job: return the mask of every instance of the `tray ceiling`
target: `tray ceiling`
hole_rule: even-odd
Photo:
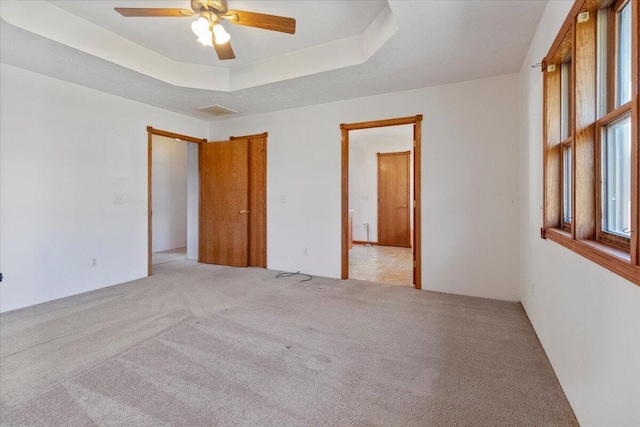
[[[199,46],[189,27],[191,18],[123,18],[111,9],[116,6],[183,7],[185,2],[91,1],[3,1],[0,6],[0,61],[15,66],[179,113],[211,121],[335,101],[476,79],[518,72],[546,5],[545,1],[531,0],[387,1],[251,1],[229,0],[230,7],[289,16],[297,18],[297,35],[289,35],[243,27],[229,27],[237,58],[235,64],[221,66],[214,53]],[[197,108],[217,104],[239,112],[219,119]]]

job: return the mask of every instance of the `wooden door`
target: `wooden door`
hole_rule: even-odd
[[[267,264],[266,259],[266,134],[260,135],[249,137],[249,244],[248,265],[250,266],[266,268]]]
[[[410,151],[405,152],[385,153],[378,153],[378,245],[390,246],[411,247],[410,214]]]
[[[199,261],[203,263],[244,267],[248,266],[248,233],[249,215],[248,192],[249,184],[248,139],[236,139],[229,141],[201,144],[200,160],[201,164],[201,218],[200,222],[201,234]]]

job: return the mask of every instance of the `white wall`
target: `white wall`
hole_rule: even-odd
[[[640,288],[590,261],[549,240],[539,238],[542,221],[542,73],[531,65],[540,62],[545,55],[573,3],[569,1],[555,2],[549,3],[522,68],[520,81],[521,95],[521,173],[520,177],[522,197],[521,236],[522,241],[520,291],[523,304],[580,423],[584,426],[640,426]]]
[[[203,138],[208,134],[208,123],[2,64],[0,68],[0,227],[1,231],[0,262],[5,278],[0,286],[0,311],[7,311],[147,276],[147,126]],[[114,204],[114,196],[125,196],[126,204]],[[98,266],[91,267],[93,257],[97,258]]]
[[[198,145],[190,142],[187,147],[188,152],[187,181],[187,258],[195,260],[198,260],[199,226],[199,178],[198,155]]]
[[[268,142],[267,205],[268,267],[275,270],[297,271],[337,278],[340,274],[341,211],[340,207],[341,145],[340,123],[346,123],[423,114],[422,191],[423,211],[423,288],[432,290],[518,301],[519,254],[518,233],[519,228],[518,159],[518,74],[511,74],[492,78],[312,106],[216,122],[210,125],[210,139],[219,140],[235,135],[269,132]],[[309,255],[303,255],[303,247],[309,247]],[[283,194],[287,203],[280,203]]]
[[[153,160],[152,185],[152,227],[152,251],[156,252],[185,247],[187,246],[187,147],[190,143],[160,136],[154,135],[152,142],[153,146],[152,155]]]
[[[349,209],[354,210],[353,217],[353,239],[357,241],[367,241],[366,229],[363,225],[363,221],[369,223],[370,231],[370,242],[378,242],[378,205],[377,201],[378,189],[378,160],[377,153],[411,151],[409,177],[413,176],[413,134],[412,126],[409,126],[409,137],[387,136],[381,135],[377,137],[373,134],[363,139],[350,140],[349,149]],[[413,209],[409,209],[410,217],[410,226],[413,230]],[[413,196],[413,180],[410,178],[410,195]],[[363,131],[350,131],[350,135]]]

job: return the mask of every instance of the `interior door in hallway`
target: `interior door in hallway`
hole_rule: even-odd
[[[378,245],[388,246],[411,247],[410,214],[410,151],[405,152],[378,153]]]
[[[199,261],[203,263],[244,267],[248,266],[249,184],[248,139],[235,139],[230,141],[201,144],[201,219],[200,224],[201,232]]]

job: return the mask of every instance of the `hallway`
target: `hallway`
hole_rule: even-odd
[[[413,282],[412,253],[410,248],[406,248],[386,246],[372,246],[368,247],[360,244],[355,244],[353,248],[349,253],[349,278],[351,279],[371,281],[388,284],[412,286]]]

